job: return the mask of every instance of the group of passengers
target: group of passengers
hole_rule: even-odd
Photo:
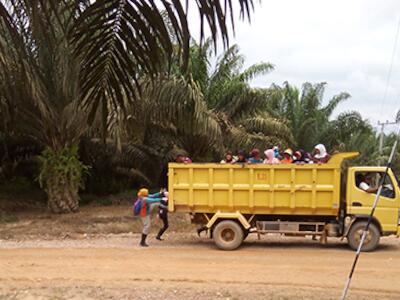
[[[264,150],[264,158],[262,157],[259,149],[253,149],[250,153],[249,157],[247,157],[246,152],[242,150],[238,151],[237,155],[233,155],[233,154],[230,150],[225,154],[225,158],[219,163],[228,164],[242,163],[257,164],[298,164],[327,163],[330,158],[325,146],[323,144],[319,144],[314,147],[313,153],[309,153],[301,149],[294,152],[289,148],[282,152],[281,153],[277,145],[270,149]]]

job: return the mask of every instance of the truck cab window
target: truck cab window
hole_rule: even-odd
[[[356,172],[355,177],[356,187],[368,193],[376,194],[378,190],[379,184],[385,173],[367,172]],[[387,175],[383,184],[383,187],[381,195],[384,197],[395,198],[394,186],[390,177]]]

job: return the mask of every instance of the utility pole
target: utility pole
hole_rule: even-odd
[[[381,126],[380,136],[379,147],[379,155],[380,157],[378,161],[378,166],[382,165],[381,164],[381,159],[383,152],[383,148],[384,130],[385,126],[391,125],[395,125],[398,124],[399,121],[390,122],[387,120],[384,122],[382,122],[378,121],[378,126]]]

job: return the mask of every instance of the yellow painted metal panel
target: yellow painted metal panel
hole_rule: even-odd
[[[203,213],[215,213],[219,211],[234,213],[238,211],[243,214],[284,214],[307,215],[337,215],[339,207],[340,195],[340,173],[341,163],[344,158],[354,156],[354,153],[342,153],[333,156],[329,164],[294,165],[284,165],[216,164],[212,163],[200,164],[179,164],[173,163],[169,165],[169,171],[170,209],[177,211]]]

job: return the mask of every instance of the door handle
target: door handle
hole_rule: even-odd
[[[362,205],[362,203],[358,202],[352,202],[352,206],[361,207]]]

